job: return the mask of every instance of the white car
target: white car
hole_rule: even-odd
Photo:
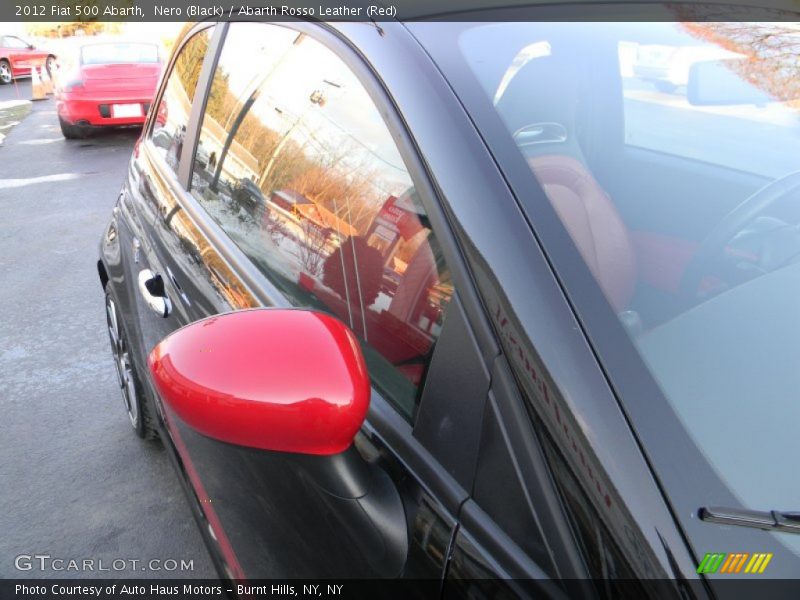
[[[718,60],[730,58],[741,58],[742,55],[716,47],[706,46],[675,46],[656,44],[638,45],[633,66],[633,75],[639,79],[652,83],[660,92],[671,93],[680,87],[687,85],[691,66],[696,62]]]

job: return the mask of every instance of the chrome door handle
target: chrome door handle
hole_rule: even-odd
[[[164,288],[164,284],[163,280],[159,274],[154,274],[150,269],[144,269],[139,272],[138,279],[138,287],[140,293],[149,307],[151,309],[162,317],[167,317],[172,310],[172,306]]]

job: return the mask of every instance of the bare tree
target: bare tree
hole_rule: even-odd
[[[778,101],[791,102],[793,106],[800,106],[800,30],[790,23],[703,22],[701,23],[686,23],[682,25],[691,36],[716,45],[726,50],[742,55],[745,59],[728,61],[726,65],[741,78]]]
[[[302,232],[302,238],[298,244],[299,252],[298,257],[303,267],[307,273],[315,277],[320,276],[323,264],[328,255],[326,248],[328,244],[330,233],[329,229],[321,229],[308,218],[303,218],[301,222]]]
[[[276,218],[269,214],[268,213],[264,220],[263,229],[273,243],[273,244],[277,245],[289,235],[288,227],[278,218]]]

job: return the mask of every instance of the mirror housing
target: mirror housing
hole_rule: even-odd
[[[170,410],[195,430],[208,437],[231,444],[259,449],[313,455],[332,455],[341,453],[350,446],[366,415],[370,396],[369,376],[358,342],[353,334],[343,323],[328,315],[314,311],[285,309],[254,309],[223,314],[192,323],[171,334],[155,347],[148,357],[148,365],[159,394]]]
[[[723,105],[740,105],[745,104],[764,105],[773,100],[768,94],[739,76],[736,71],[736,64],[743,64],[748,59],[734,58],[694,62],[689,69],[687,88],[687,100],[692,105],[704,106]]]

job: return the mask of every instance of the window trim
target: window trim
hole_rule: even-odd
[[[198,144],[210,88],[227,35],[230,23],[226,22],[217,24],[209,44],[209,48],[204,60],[198,80],[187,125],[187,137],[184,143],[185,148],[187,139],[192,152],[183,152],[178,167],[178,179],[187,194],[191,188],[191,181],[194,159]]]
[[[484,320],[480,325],[488,327],[483,308],[474,294],[474,284],[458,244],[438,199],[440,194],[417,147],[407,129],[398,109],[374,72],[360,53],[338,32],[328,25],[303,22],[262,23],[274,27],[282,27],[305,34],[331,51],[351,70],[378,109],[398,151],[404,161],[440,246],[455,286],[470,318],[471,325],[476,328],[475,318],[476,306]],[[267,305],[290,306],[281,292],[254,266],[250,260],[207,215],[206,211],[188,190],[188,186],[181,182],[183,190],[178,201],[192,216],[201,230],[208,235],[210,241],[224,249],[223,255],[259,300]],[[208,80],[198,80],[198,88],[203,85],[202,110],[198,109],[198,116],[204,114],[213,69],[209,69]],[[187,138],[195,149],[201,125],[198,118],[198,123],[189,123],[195,127],[187,127]],[[215,68],[224,44],[220,43],[213,58]],[[497,345],[488,350],[489,357],[498,354]],[[224,24],[226,31],[230,24],[250,21],[234,21]],[[193,161],[187,152],[181,160]],[[268,294],[260,293],[259,287],[268,290]],[[208,63],[211,52],[205,57]],[[471,302],[471,310],[466,309]]]
[[[154,151],[152,137],[156,114],[166,91],[166,85],[173,73],[178,57],[194,36],[205,30],[213,29],[209,43],[209,47],[205,56],[192,101],[192,109],[189,115],[184,140],[184,146],[188,140],[193,150],[191,154],[193,157],[196,132],[192,122],[192,117],[198,104],[198,91],[205,88],[205,78],[208,69],[213,73],[209,57],[213,57],[213,66],[216,67],[216,60],[227,30],[227,23],[201,22],[192,27],[184,36],[174,50],[160,80],[158,92],[151,105],[156,110],[151,110],[141,134],[142,146],[150,150],[151,161],[159,170],[161,175],[167,179],[175,187],[176,183],[184,192],[186,188],[186,180],[181,178],[182,166],[187,161],[186,157],[189,153],[183,152],[178,167],[177,171],[173,171],[159,153]],[[201,106],[205,106],[205,95]],[[180,196],[175,188],[176,196]]]
[[[357,80],[379,114],[405,166],[426,214],[431,221],[431,229],[434,233],[457,292],[463,287],[456,284],[452,257],[440,232],[446,232],[448,237],[455,243],[448,226],[434,223],[430,216],[439,207],[435,200],[427,201],[425,193],[433,194],[427,172],[421,165],[418,150],[411,140],[399,119],[391,119],[399,113],[387,93],[377,94],[374,78],[367,79],[360,70],[367,65],[357,56],[351,61],[332,44],[325,43],[326,31],[331,40],[346,41],[327,27],[305,23],[256,23],[268,27],[278,27],[307,36],[338,58]],[[235,255],[241,254],[243,266],[270,283],[271,295],[273,291],[287,306],[293,306],[286,297],[236,244],[205,208],[191,193],[190,182],[196,148],[201,134],[202,122],[215,71],[224,48],[224,40],[230,23],[226,23],[225,32],[213,59],[207,59],[198,86],[204,83],[202,107],[200,111],[197,94],[193,106],[193,115],[198,120],[187,125],[187,141],[191,129],[194,150],[191,155],[184,153],[181,158],[181,166],[188,162],[188,181],[184,181],[185,196],[191,198],[192,204],[197,206],[203,216],[202,221],[214,225],[215,235],[229,243]],[[395,402],[389,400],[373,384],[373,389],[405,420],[414,428],[418,422],[419,408],[426,396],[426,390],[429,379],[429,369],[438,351],[435,344],[433,353],[425,371],[424,378],[417,391],[409,421]],[[343,52],[353,51],[351,47],[345,43]],[[251,286],[248,281],[248,288],[259,287],[261,282]],[[214,66],[206,72],[206,68],[212,61]],[[267,299],[277,306],[275,297]],[[238,257],[231,256],[234,262],[238,263]],[[237,267],[235,273],[242,274]],[[240,23],[249,21],[233,21]],[[263,301],[259,294],[255,295]]]
[[[430,221],[474,332],[479,339],[487,361],[499,354],[499,348],[487,318],[485,308],[476,291],[476,284],[440,198],[442,194],[407,126],[380,77],[355,46],[330,24],[299,21],[261,24],[282,27],[307,35],[330,50],[345,63],[362,85],[379,111],[415,185],[416,191]],[[217,27],[211,41],[218,41],[206,54],[205,63],[213,62],[213,66],[201,72],[193,102],[193,113],[197,104],[198,122],[187,124],[186,141],[190,142],[193,149],[190,160],[185,152],[180,163],[189,162],[189,177],[201,125],[201,117],[205,112],[210,82],[219,59],[230,24],[249,21],[233,21],[218,23],[200,22],[187,32],[172,55],[153,106],[158,106],[164,93],[164,84],[171,73],[179,52],[194,35],[204,29]],[[177,202],[191,214],[196,223],[215,245],[227,249],[229,243],[222,241],[227,237],[221,229],[206,231],[203,221],[204,210],[189,192],[189,180],[180,180],[157,153],[151,153],[157,164],[180,185],[180,194],[175,189]],[[256,292],[255,296],[268,305],[283,305],[283,294],[256,269],[244,267],[251,261],[230,241],[236,251],[223,253],[238,274],[247,274],[243,278],[250,288],[256,289],[260,286],[270,290],[268,297]],[[143,146],[152,149],[150,139],[155,113],[151,113],[143,131]],[[197,92],[203,90],[202,101],[198,103]],[[432,75],[440,76],[438,70],[431,66]]]
[[[386,88],[380,76],[372,67],[367,59],[349,39],[332,25],[327,23],[292,22],[280,24],[306,35],[326,47],[342,60],[360,82],[380,113],[413,182],[419,199],[431,224],[459,297],[475,332],[484,347],[484,358],[490,358],[500,353],[486,318],[486,312],[475,291],[476,285],[468,268],[464,253],[456,237],[441,200],[442,194],[419,148],[410,132],[399,108]],[[354,24],[362,28],[366,34],[381,35],[368,24]],[[431,63],[431,75],[441,77]],[[478,328],[483,329],[478,336]],[[489,338],[493,343],[486,343]]]

